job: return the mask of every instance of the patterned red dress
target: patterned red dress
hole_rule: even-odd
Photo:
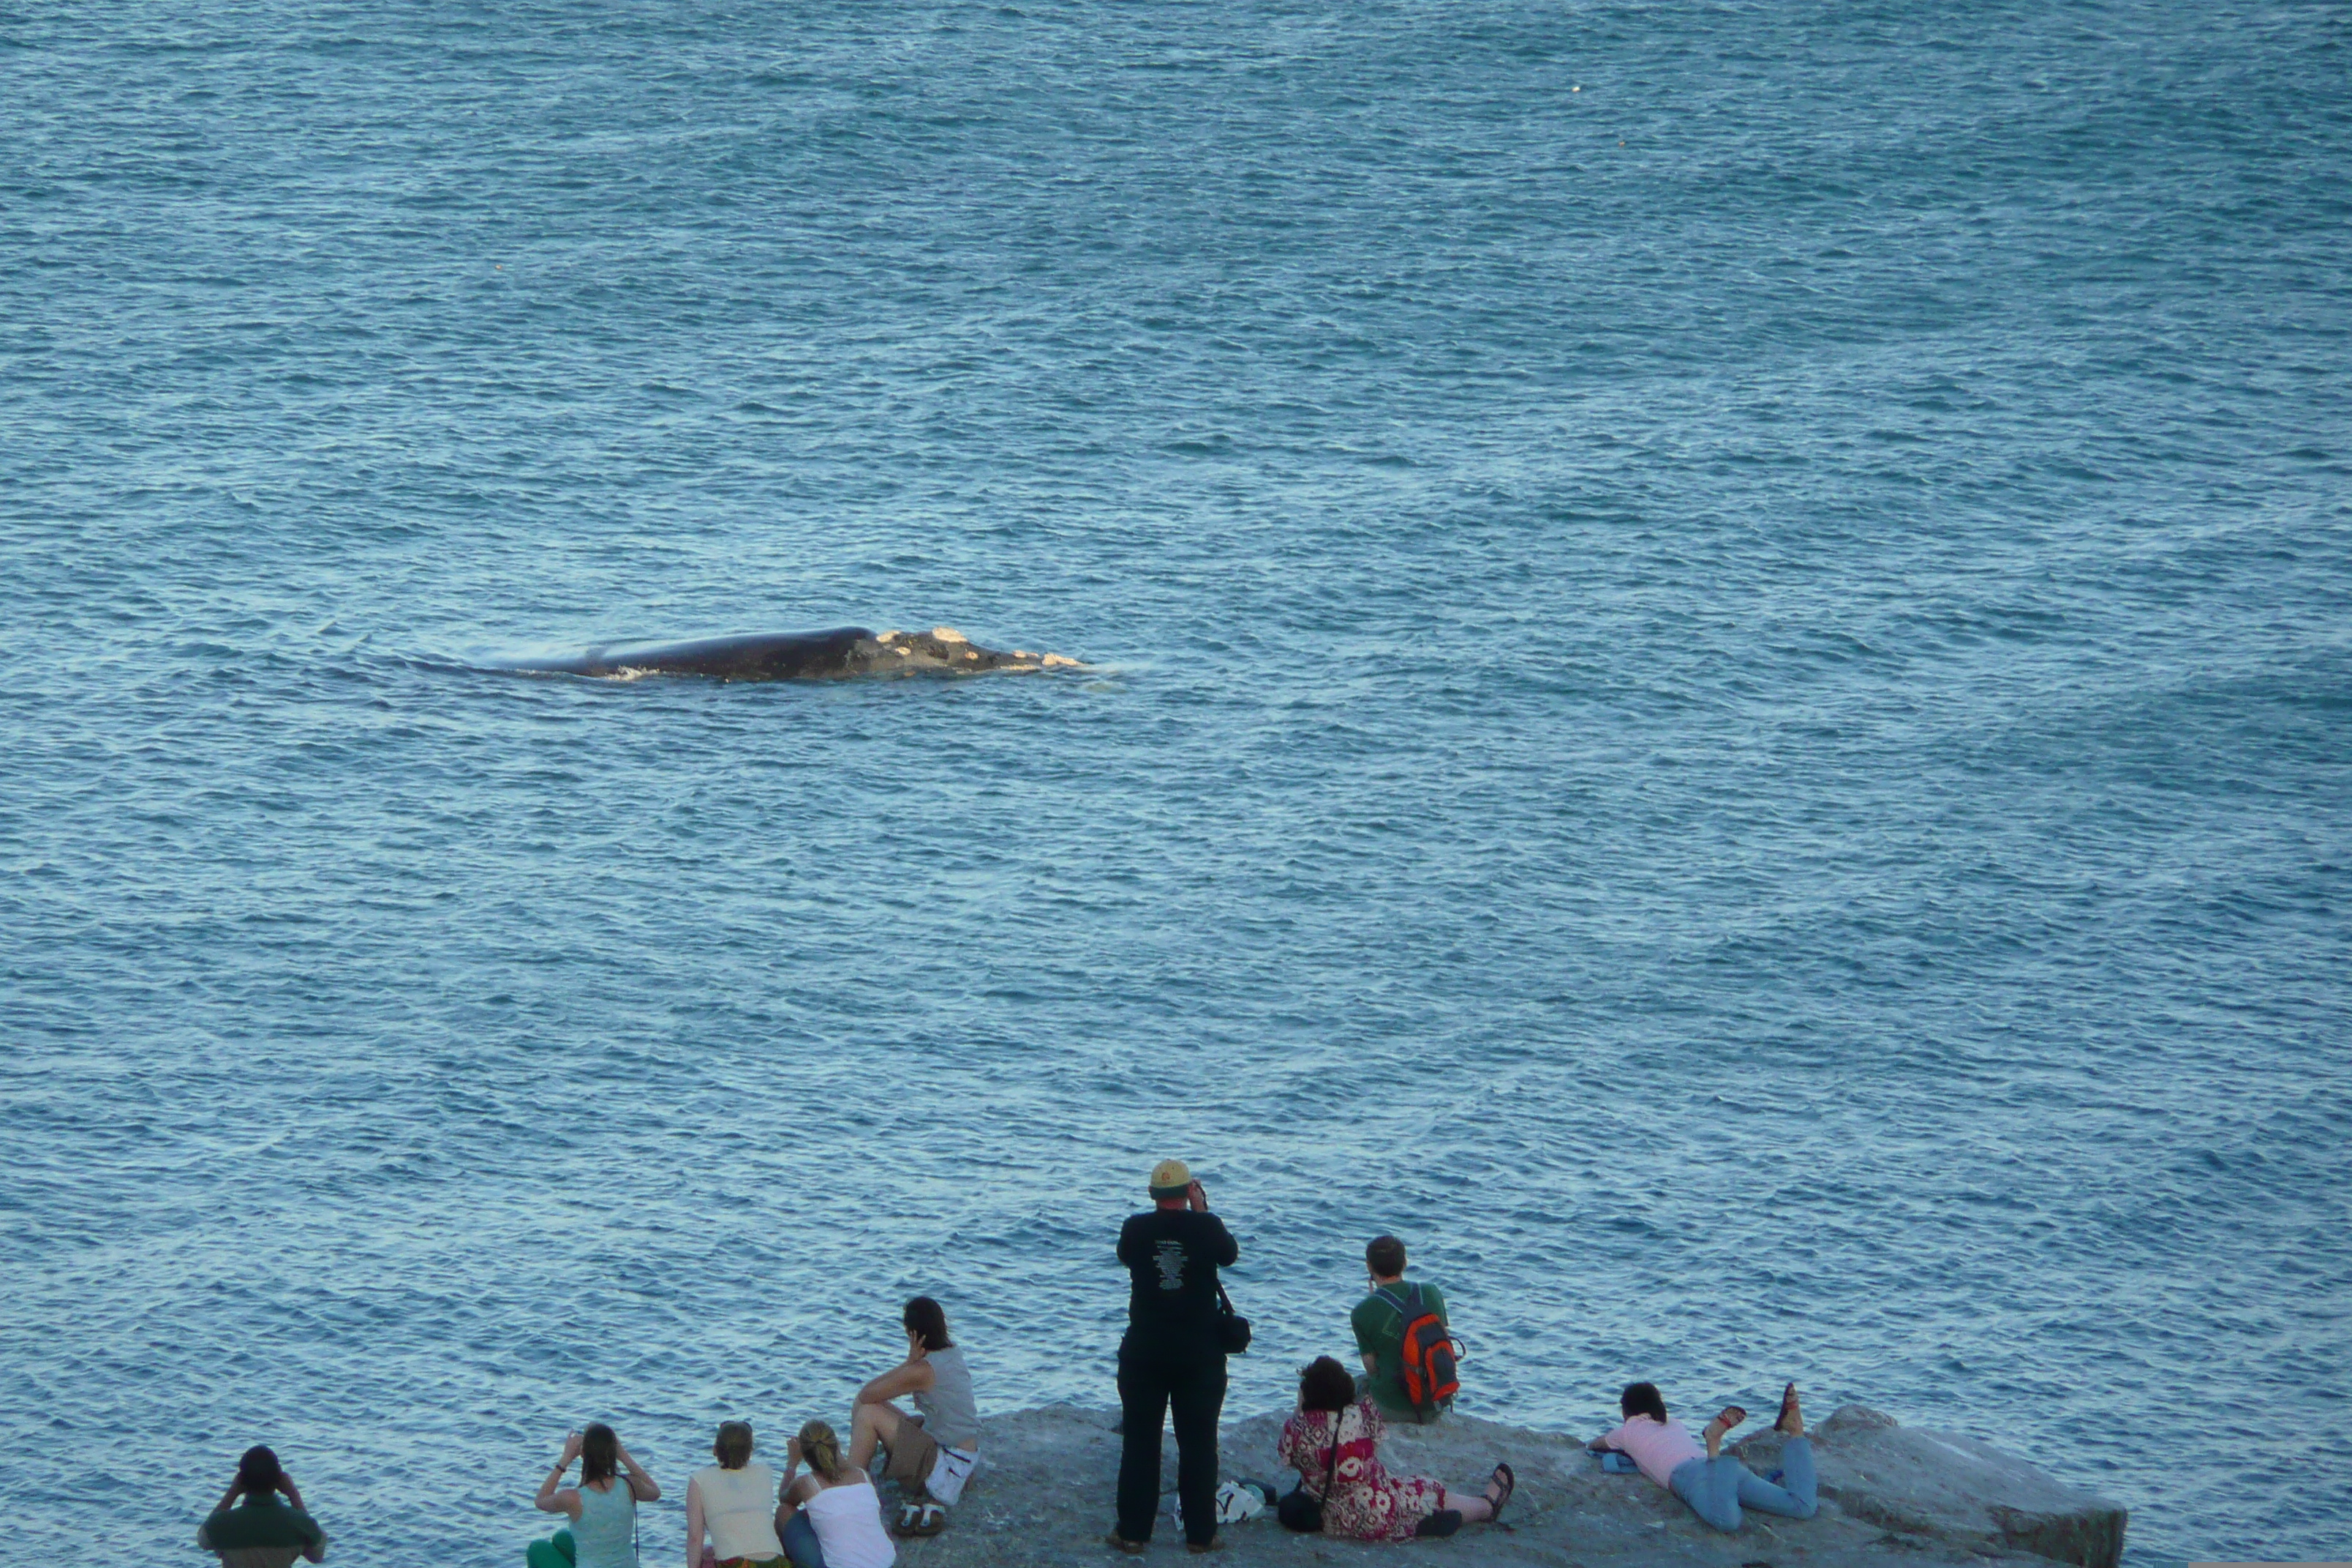
[[[1306,1489],[1323,1500],[1325,1533],[1370,1542],[1412,1538],[1419,1523],[1442,1507],[1444,1488],[1434,1479],[1391,1477],[1376,1456],[1385,1424],[1369,1398],[1336,1415],[1340,1444],[1335,1473],[1331,1465],[1331,1438],[1335,1412],[1300,1410],[1286,1422],[1278,1442],[1278,1458],[1300,1471]],[[1327,1472],[1334,1475],[1328,1492],[1324,1489]]]

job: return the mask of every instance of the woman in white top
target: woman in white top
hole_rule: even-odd
[[[810,1420],[788,1447],[783,1496],[776,1513],[781,1539],[795,1568],[892,1568],[897,1551],[882,1524],[879,1497],[869,1473],[845,1462],[838,1436],[826,1423]],[[812,1473],[795,1478],[795,1473],[804,1458]]]
[[[761,1564],[783,1568],[785,1552],[777,1532],[775,1502],[780,1496],[777,1479],[770,1466],[749,1463],[754,1449],[753,1429],[744,1422],[730,1421],[720,1424],[711,1450],[718,1462],[697,1472],[689,1481],[686,1507],[688,1568],[699,1568],[707,1530],[713,1553],[723,1568],[748,1568]]]

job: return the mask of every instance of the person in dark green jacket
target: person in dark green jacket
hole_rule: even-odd
[[[1402,1381],[1402,1349],[1405,1323],[1429,1310],[1450,1326],[1444,1297],[1435,1285],[1423,1281],[1407,1282],[1403,1278],[1406,1266],[1405,1244],[1392,1236],[1381,1236],[1369,1244],[1365,1252],[1371,1290],[1351,1313],[1351,1324],[1365,1371],[1360,1382],[1360,1394],[1371,1398],[1385,1415],[1409,1421],[1433,1418],[1433,1413],[1418,1412],[1407,1396]]]
[[[326,1553],[326,1534],[304,1510],[299,1492],[270,1447],[256,1445],[241,1457],[236,1478],[198,1531],[198,1547],[216,1553],[226,1568],[289,1568],[298,1557],[319,1563]]]

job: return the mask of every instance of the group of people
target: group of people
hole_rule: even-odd
[[[853,1403],[848,1444],[824,1420],[809,1419],[786,1445],[783,1470],[753,1462],[756,1436],[750,1424],[730,1420],[719,1425],[711,1449],[714,1461],[689,1479],[685,1500],[687,1568],[892,1568],[898,1550],[884,1525],[874,1462],[910,1497],[896,1521],[899,1535],[936,1535],[977,1464],[981,1427],[969,1368],[937,1300],[917,1296],[901,1310],[908,1350],[905,1361],[865,1384]],[[527,1568],[638,1568],[635,1507],[661,1498],[659,1484],[631,1457],[607,1425],[596,1424],[572,1434],[533,1499],[537,1509],[566,1516],[570,1527],[530,1547]],[[562,1484],[575,1460],[582,1467],[577,1485]]]
[[[1130,1217],[1122,1227],[1117,1255],[1130,1273],[1129,1322],[1118,1356],[1122,1449],[1117,1492],[1117,1523],[1106,1544],[1131,1555],[1147,1550],[1157,1513],[1163,1432],[1171,1420],[1179,1450],[1178,1500],[1188,1548],[1196,1553],[1217,1550],[1217,1432],[1225,1390],[1230,1310],[1217,1271],[1238,1261],[1238,1243],[1211,1209],[1203,1188],[1181,1160],[1155,1166],[1147,1187],[1153,1207]],[[1428,1479],[1391,1477],[1377,1458],[1384,1415],[1422,1414],[1406,1396],[1401,1371],[1407,1314],[1432,1310],[1444,1321],[1444,1299],[1433,1287],[1404,1285],[1405,1248],[1395,1237],[1382,1237],[1367,1249],[1371,1291],[1351,1318],[1364,1373],[1360,1379],[1334,1357],[1319,1357],[1302,1372],[1298,1408],[1280,1435],[1279,1458],[1300,1472],[1300,1489],[1316,1503],[1324,1531],[1369,1541],[1450,1534],[1466,1521],[1495,1519],[1509,1498],[1515,1480],[1508,1465],[1497,1465],[1483,1491],[1464,1494]]]
[[[1153,1169],[1148,1189],[1153,1206],[1124,1223],[1117,1254],[1130,1274],[1129,1324],[1118,1355],[1122,1443],[1115,1527],[1106,1544],[1131,1555],[1146,1551],[1155,1524],[1163,1433],[1171,1419],[1179,1450],[1178,1499],[1189,1551],[1217,1551],[1217,1441],[1233,1316],[1217,1271],[1238,1261],[1238,1246],[1182,1162],[1169,1159]],[[1406,1280],[1407,1252],[1401,1239],[1382,1235],[1366,1247],[1367,1292],[1349,1318],[1363,1373],[1329,1356],[1318,1356],[1301,1372],[1297,1408],[1279,1436],[1278,1458],[1298,1472],[1298,1485],[1323,1532],[1370,1542],[1452,1535],[1465,1523],[1499,1519],[1517,1487],[1511,1466],[1499,1462],[1476,1490],[1457,1490],[1435,1479],[1391,1474],[1379,1454],[1390,1419],[1432,1420],[1445,1405],[1407,1374],[1410,1326],[1429,1317],[1450,1331],[1444,1298],[1433,1283]],[[1738,1530],[1742,1507],[1803,1519],[1816,1512],[1814,1473],[1794,1384],[1784,1388],[1778,1428],[1784,1436],[1780,1485],[1751,1473],[1721,1446],[1747,1412],[1727,1405],[1696,1441],[1667,1412],[1655,1385],[1637,1382],[1621,1395],[1622,1425],[1590,1444],[1595,1451],[1620,1451],[1715,1529]]]
[[[895,1520],[897,1535],[936,1535],[977,1465],[981,1431],[970,1371],[937,1300],[917,1296],[902,1308],[907,1359],[863,1385],[853,1403],[848,1444],[824,1420],[808,1420],[786,1446],[783,1471],[754,1462],[755,1433],[742,1421],[723,1422],[686,1492],[687,1568],[892,1568],[898,1551],[884,1523],[877,1478],[898,1481],[907,1500]],[[1109,1548],[1134,1555],[1147,1550],[1158,1512],[1163,1438],[1171,1422],[1179,1450],[1178,1511],[1190,1552],[1218,1550],[1218,1426],[1227,1385],[1226,1356],[1247,1342],[1247,1324],[1234,1316],[1218,1273],[1238,1260],[1238,1246],[1183,1162],[1156,1165],[1147,1184],[1152,1205],[1124,1222],[1116,1252],[1130,1275],[1129,1325],[1117,1355],[1122,1445]],[[1284,1519],[1365,1542],[1441,1536],[1502,1515],[1517,1485],[1510,1465],[1499,1462],[1475,1489],[1388,1471],[1379,1451],[1390,1421],[1434,1419],[1446,1405],[1418,1368],[1409,1337],[1448,1328],[1444,1298],[1433,1283],[1407,1280],[1404,1244],[1384,1235],[1366,1247],[1367,1294],[1350,1316],[1361,1374],[1326,1354],[1306,1366],[1276,1451],[1300,1478]],[[1695,1437],[1669,1415],[1658,1388],[1643,1381],[1622,1390],[1620,1425],[1588,1447],[1620,1455],[1717,1530],[1738,1530],[1743,1507],[1802,1520],[1817,1511],[1812,1460],[1794,1383],[1784,1387],[1779,1416],[1782,1469],[1768,1480],[1722,1450],[1747,1411],[1728,1405]],[[566,1517],[567,1527],[528,1549],[528,1568],[639,1568],[635,1510],[663,1491],[607,1425],[574,1431],[534,1496],[536,1508]],[[257,1446],[241,1458],[236,1479],[198,1532],[227,1568],[289,1568],[298,1557],[320,1562],[326,1541],[272,1450]]]

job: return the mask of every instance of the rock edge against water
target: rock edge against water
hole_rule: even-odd
[[[1737,1535],[1703,1527],[1682,1503],[1638,1475],[1601,1474],[1577,1437],[1456,1415],[1433,1427],[1392,1427],[1382,1458],[1396,1473],[1427,1475],[1464,1490],[1478,1488],[1497,1460],[1511,1463],[1520,1484],[1502,1527],[1467,1526],[1453,1540],[1371,1544],[1287,1533],[1267,1513],[1220,1531],[1226,1549],[1206,1560],[1235,1568],[1286,1564],[1445,1561],[1503,1568],[1664,1563],[1716,1568],[1845,1568],[1849,1565],[2074,1563],[2084,1568],[2116,1568],[2124,1539],[2125,1509],[2057,1482],[2035,1468],[1972,1438],[1906,1427],[1861,1405],[1847,1405],[1812,1428],[1822,1505],[1815,1520],[1798,1521],[1751,1514]],[[1106,1549],[1119,1447],[1115,1412],[1058,1405],[1000,1415],[983,1422],[983,1465],[940,1537],[900,1542],[903,1568],[1095,1568],[1130,1561]],[[1274,1453],[1285,1412],[1233,1422],[1223,1430],[1221,1475],[1291,1482]],[[1147,1560],[1189,1561],[1163,1505]],[[1780,1439],[1765,1432],[1733,1447],[1750,1467],[1769,1473]],[[1163,1444],[1163,1491],[1173,1491],[1173,1438]]]

